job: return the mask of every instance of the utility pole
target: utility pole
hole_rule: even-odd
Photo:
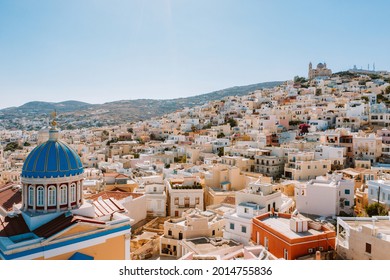
[[[380,206],[379,208],[380,204],[379,202],[380,196],[380,185],[378,185],[378,195],[377,206],[377,210],[378,216],[380,214],[379,211],[379,210]]]

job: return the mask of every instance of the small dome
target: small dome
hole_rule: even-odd
[[[60,141],[55,137],[51,137],[49,140],[39,145],[29,154],[24,163],[22,170],[21,176],[25,178],[39,178],[62,177],[67,177],[81,174],[84,172],[80,158],[76,152],[66,144]]]
[[[318,63],[320,64],[317,64],[317,68],[321,69],[325,67],[326,66],[322,63]]]

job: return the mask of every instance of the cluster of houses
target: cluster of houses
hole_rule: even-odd
[[[244,96],[232,96],[149,120],[108,127],[61,131],[60,138],[78,154],[84,168],[83,201],[96,204],[113,198],[129,218],[132,234],[129,251],[131,259],[149,259],[158,258],[183,259],[390,259],[390,221],[387,212],[390,206],[390,109],[389,73],[355,73],[351,75],[332,75],[319,64],[308,81],[289,81],[276,88],[259,90]],[[22,166],[30,152],[49,137],[49,127],[38,131],[0,131],[0,214],[4,214],[22,201],[20,186]],[[372,215],[366,210],[374,205],[384,211]]]

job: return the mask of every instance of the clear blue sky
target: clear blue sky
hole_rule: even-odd
[[[389,17],[390,1],[329,1],[255,0],[235,1],[223,0],[131,1],[69,0],[65,1],[41,0],[1,0],[0,8],[0,108],[21,105],[32,100],[49,101],[77,100],[92,103],[100,103],[124,99],[151,98],[172,98],[196,95],[237,85],[244,85],[267,81],[292,79],[296,75],[306,76],[309,60],[315,64],[325,61],[333,71],[346,70],[356,64],[365,68],[375,62],[377,70],[390,70],[390,22]]]

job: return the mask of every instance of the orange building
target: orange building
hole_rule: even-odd
[[[258,244],[263,245],[267,250],[278,258],[293,260],[303,256],[315,253],[317,251],[330,251],[335,249],[336,232],[318,222],[314,222],[306,217],[282,213],[266,213],[256,217],[252,221],[253,225],[252,230],[252,240]]]

